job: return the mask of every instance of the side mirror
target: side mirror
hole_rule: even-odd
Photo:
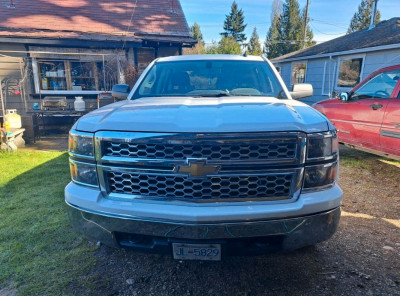
[[[308,84],[305,83],[301,84],[294,84],[291,92],[290,93],[293,99],[298,99],[313,96],[313,88],[311,84]]]
[[[128,95],[129,95],[130,89],[129,85],[125,84],[116,84],[118,85],[114,85],[112,89],[112,96],[117,99],[119,100],[123,100],[127,99]]]
[[[346,102],[347,100],[348,102],[348,93],[346,92],[342,92],[340,95],[339,99],[342,101]]]

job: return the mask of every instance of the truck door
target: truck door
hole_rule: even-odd
[[[350,130],[351,136],[358,145],[377,150],[380,150],[380,134],[385,112],[393,94],[400,75],[400,68],[379,73],[374,76],[356,89],[350,97],[347,107],[351,126]]]
[[[396,155],[400,157],[400,80],[399,80],[393,94],[394,98],[390,101],[386,109],[383,123],[380,131],[382,151]],[[400,68],[398,71],[400,77]]]

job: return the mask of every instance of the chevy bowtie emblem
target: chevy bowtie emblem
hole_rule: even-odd
[[[186,173],[191,177],[203,178],[208,175],[218,173],[220,166],[212,165],[207,165],[206,163],[206,159],[187,158],[187,165],[182,165],[177,167],[177,173]]]

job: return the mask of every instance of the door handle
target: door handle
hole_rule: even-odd
[[[373,104],[369,106],[371,107],[369,108],[373,108],[371,109],[376,110],[381,108],[384,106],[381,104]]]

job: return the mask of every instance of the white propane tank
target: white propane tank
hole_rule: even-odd
[[[8,124],[9,122],[9,128],[16,129],[21,128],[22,126],[21,120],[21,116],[17,114],[17,110],[15,109],[6,109],[5,120]]]
[[[76,98],[75,96],[74,107],[75,111],[85,111],[85,102],[83,101],[83,97],[81,96],[77,96]]]

